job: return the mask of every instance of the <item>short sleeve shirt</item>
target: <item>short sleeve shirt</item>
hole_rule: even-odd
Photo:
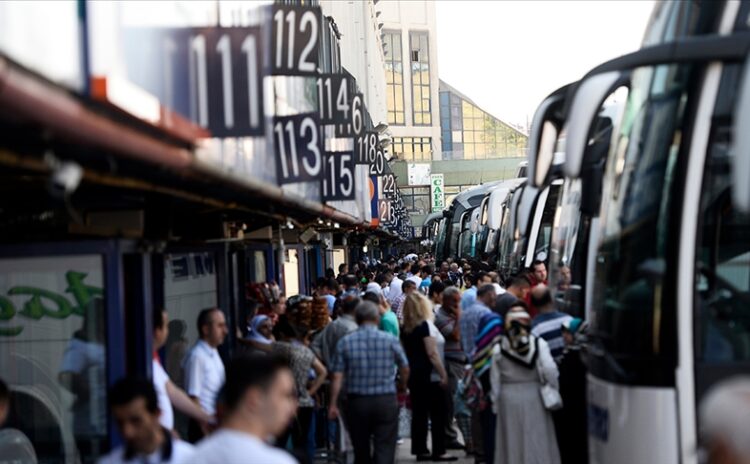
[[[171,431],[174,427],[174,415],[172,406],[167,391],[167,384],[170,379],[158,359],[154,358],[152,362],[153,382],[155,390],[157,394],[158,404],[161,413],[160,416],[160,422],[163,427]]]
[[[188,353],[183,366],[185,370],[185,387],[188,394],[199,399],[200,406],[210,415],[214,415],[216,411],[215,403],[216,397],[225,380],[225,370],[223,362],[217,350],[200,339]]]

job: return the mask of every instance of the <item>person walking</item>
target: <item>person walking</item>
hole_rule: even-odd
[[[579,318],[573,318],[563,323],[562,332],[565,343],[565,348],[559,364],[559,378],[560,392],[563,402],[563,407],[553,413],[562,464],[586,464],[588,460],[587,400],[586,381],[587,368],[582,358],[583,344],[587,324]]]
[[[560,464],[560,457],[551,413],[544,405],[540,392],[543,383],[558,388],[558,370],[545,340],[532,334],[530,324],[530,317],[526,311],[509,311],[505,323],[505,333],[500,342],[500,349],[495,351],[492,357],[491,372],[491,390],[492,406],[497,419],[494,460],[494,464]]]
[[[490,305],[494,304],[496,297],[494,287],[490,284],[486,284],[477,291],[477,297],[475,302],[467,309],[463,310],[463,298],[462,301],[462,315],[460,322],[461,344],[467,359],[472,358],[476,342],[475,340],[478,330],[479,323],[482,316],[490,312]]]
[[[223,342],[228,332],[226,321],[223,312],[217,308],[209,308],[201,311],[198,316],[197,327],[200,338],[188,353],[183,363],[183,368],[185,372],[186,391],[201,407],[205,411],[212,416],[216,414],[215,402],[217,395],[225,380],[225,370],[223,362],[217,349]],[[189,424],[188,435],[188,440],[195,443],[206,434],[206,429],[192,419]]]
[[[161,425],[171,433],[174,429],[174,415],[173,406],[189,417],[197,421],[205,428],[210,423],[214,422],[214,418],[208,414],[188,396],[186,392],[172,382],[164,368],[157,352],[164,346],[169,335],[168,316],[166,310],[153,310],[153,348],[154,352],[152,360],[152,380],[157,396],[160,413],[159,418]]]
[[[416,291],[417,285],[413,281],[409,280],[405,280],[402,285],[402,294],[397,298],[395,300],[392,306],[392,309],[396,315],[400,322],[403,320],[403,305],[408,295]]]
[[[356,317],[359,327],[357,331],[342,338],[336,347],[336,357],[332,367],[331,398],[329,408],[329,419],[336,419],[340,414],[338,400],[344,386],[346,395],[344,410],[345,423],[350,434],[355,454],[355,464],[392,464],[395,459],[396,444],[398,432],[398,404],[396,394],[396,366],[403,390],[409,378],[409,364],[403,349],[397,338],[378,329],[379,315],[377,306],[370,302],[364,301],[357,306]]]
[[[531,300],[534,307],[538,308],[539,314],[533,318],[532,327],[532,331],[533,335],[543,338],[548,344],[554,359],[558,362],[562,356],[565,345],[563,340],[562,329],[563,324],[569,323],[572,317],[569,315],[556,310],[550,289],[545,284],[539,284],[531,290]]]
[[[107,455],[98,460],[98,464],[184,463],[195,453],[193,446],[172,436],[172,431],[162,426],[159,419],[162,412],[159,408],[157,393],[152,382],[145,379],[134,377],[127,377],[118,381],[111,387],[108,397],[112,416],[124,443],[113,450]]]
[[[402,340],[408,358],[411,371],[409,382],[409,388],[412,406],[412,419],[411,430],[412,446],[411,453],[417,457],[417,461],[455,461],[455,457],[446,454],[445,424],[447,423],[447,411],[445,407],[448,400],[448,376],[443,362],[445,339],[433,322],[433,314],[430,302],[422,294],[414,293],[407,298],[404,305],[404,323]],[[432,454],[427,446],[428,420],[431,424]]]
[[[379,310],[380,318],[379,329],[398,337],[400,336],[399,322],[395,314],[391,310],[382,294],[376,294],[378,293],[368,291],[362,298],[365,301],[369,301],[377,305]]]
[[[330,371],[336,355],[336,348],[339,341],[345,336],[357,330],[358,326],[354,314],[356,308],[361,301],[359,298],[351,295],[347,295],[341,298],[340,307],[340,315],[320,332],[314,337],[311,347],[317,356]]]
[[[272,345],[272,353],[283,359],[287,359],[295,381],[298,407],[294,420],[287,430],[279,436],[277,444],[284,449],[290,437],[292,442],[293,454],[299,459],[301,463],[308,464],[312,463],[312,458],[307,451],[307,439],[312,420],[315,403],[313,398],[325,381],[327,374],[327,370],[314,354],[312,350],[303,344],[303,339],[306,332],[305,328],[294,328],[287,317],[282,317],[273,329],[277,341]],[[315,377],[308,387],[308,381],[311,370],[315,372]]]
[[[449,286],[442,292],[442,304],[437,310],[435,316],[435,324],[438,329],[445,339],[445,363],[448,376],[448,384],[450,396],[446,406],[446,414],[447,418],[446,429],[447,449],[460,449],[464,448],[459,441],[453,421],[455,417],[454,400],[459,380],[463,378],[465,366],[468,360],[461,346],[460,329],[461,310],[460,306],[461,298],[460,290],[454,286]],[[461,429],[465,442],[470,436],[470,429]],[[466,452],[471,454],[474,450],[466,446]]]
[[[220,429],[199,443],[194,454],[189,460],[188,464],[243,464],[249,462],[268,464],[296,464],[295,460],[286,452],[266,444],[268,437],[278,436],[288,425],[294,414],[296,406],[295,383],[292,373],[285,360],[281,360],[273,356],[255,356],[240,356],[230,362],[226,371],[226,383],[223,390],[224,418]]]
[[[525,302],[531,289],[531,286],[524,274],[519,274],[512,277],[505,293],[499,294],[496,300],[493,310],[502,317],[504,318],[509,309],[519,300],[524,301]]]

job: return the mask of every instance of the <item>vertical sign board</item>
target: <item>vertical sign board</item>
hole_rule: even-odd
[[[272,24],[271,39],[271,72],[274,75],[317,76],[319,65],[319,41],[321,26],[321,11],[319,7],[297,6],[275,3],[271,9]]]
[[[351,107],[352,101],[349,90],[350,85],[346,74],[320,74],[316,80],[316,86],[318,94],[320,121],[322,125],[344,125],[350,122]]]
[[[323,142],[320,135],[318,113],[307,113],[298,115],[273,118],[272,127],[274,145],[276,157],[276,165],[277,183],[280,185],[288,183],[321,180],[323,175]]]
[[[352,152],[326,152],[324,158],[324,175],[321,187],[323,201],[344,200],[351,200],[355,198],[354,177],[355,167]]]
[[[431,174],[430,177],[431,211],[436,212],[442,211],[445,207],[444,184],[444,174],[440,173],[441,174]]]
[[[379,205],[380,207],[377,176],[368,176],[368,182],[370,190],[370,195],[371,221],[372,226],[377,226],[380,222],[380,218]]]

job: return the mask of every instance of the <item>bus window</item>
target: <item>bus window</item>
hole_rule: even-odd
[[[669,239],[678,233],[676,224],[679,208],[674,205],[676,175],[683,136],[683,118],[691,103],[688,88],[701,75],[688,65],[665,65],[651,68],[640,68],[635,71],[622,122],[608,159],[602,199],[602,234],[596,258],[595,281],[592,304],[594,330],[602,344],[619,360],[632,381],[644,385],[668,385],[673,382],[676,345],[675,336],[675,304],[671,290],[677,270],[670,263],[676,262],[677,242]],[[592,363],[592,372],[600,378],[623,381],[618,370],[602,360]]]
[[[547,262],[549,255],[549,250],[554,222],[556,212],[561,188],[560,184],[549,185],[549,193],[543,206],[542,216],[534,249],[534,259],[536,259]]]

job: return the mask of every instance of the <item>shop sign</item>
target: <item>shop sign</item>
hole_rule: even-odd
[[[430,179],[431,208],[432,212],[442,211],[445,207],[444,182],[444,174],[440,173],[441,174],[431,174]]]

